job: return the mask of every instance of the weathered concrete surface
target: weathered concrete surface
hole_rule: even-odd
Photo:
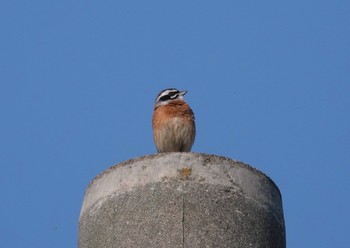
[[[277,186],[264,174],[245,164],[222,157],[204,154],[188,153],[168,153],[144,157],[132,160],[113,166],[94,179],[90,184],[86,192],[79,220],[79,248],[142,247],[243,247],[285,248],[285,229],[281,196]]]

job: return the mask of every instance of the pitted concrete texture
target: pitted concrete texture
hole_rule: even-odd
[[[267,176],[248,165],[227,158],[212,155],[191,153],[164,153],[126,161],[110,168],[95,178],[90,184],[86,192],[81,211],[79,223],[79,248],[126,247],[234,247],[240,248],[251,247],[285,248],[285,230],[281,196],[277,186]]]

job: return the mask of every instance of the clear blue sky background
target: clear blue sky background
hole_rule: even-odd
[[[0,114],[0,156],[1,162],[0,185],[0,246],[16,248],[76,247],[78,217],[85,190],[90,180],[111,165],[136,157],[156,153],[152,139],[151,120],[154,99],[160,90],[170,87],[189,90],[186,99],[195,111],[198,131],[193,151],[221,155],[245,162],[268,174],[278,185],[283,195],[288,247],[349,247],[350,193],[350,1],[342,1],[199,1],[0,1]]]

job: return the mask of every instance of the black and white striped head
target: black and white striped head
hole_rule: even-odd
[[[172,101],[177,100],[184,100],[183,96],[188,92],[186,91],[180,91],[174,88],[171,88],[163,90],[157,95],[155,102],[155,107],[162,106],[160,105],[165,105]]]

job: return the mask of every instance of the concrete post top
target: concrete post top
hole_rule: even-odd
[[[263,173],[248,165],[225,157],[200,153],[162,153],[141,157],[123,162],[109,168],[93,179],[87,188],[80,216],[87,210],[91,210],[96,204],[101,203],[107,198],[149,184],[163,182],[182,181],[185,183],[194,183],[206,185],[210,184],[224,186],[231,190],[241,191],[248,197],[255,201],[259,202],[263,207],[268,208],[276,214],[277,219],[283,219],[283,211],[281,207],[281,195],[279,189],[271,179]],[[186,187],[182,187],[180,190],[186,191]]]

